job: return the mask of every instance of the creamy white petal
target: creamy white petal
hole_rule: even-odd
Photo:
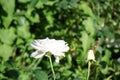
[[[65,54],[61,52],[51,52],[51,54],[53,54],[55,56],[61,56],[65,57]]]
[[[33,52],[30,57],[39,58],[43,57],[45,54],[45,52],[43,52],[36,50],[38,51]]]
[[[57,57],[61,56],[65,56],[64,53],[65,51],[66,53],[69,49],[68,44],[63,40],[58,40],[46,38],[44,39],[40,39],[34,40],[31,44],[32,47],[37,50],[37,51],[32,54],[31,56],[35,58],[39,58],[45,55],[46,52],[49,52],[56,57],[57,55]],[[55,59],[58,61],[58,58]]]
[[[95,58],[93,50],[89,50],[88,52],[87,61],[91,60],[96,61]]]
[[[31,45],[34,49],[43,51],[47,49],[45,48],[46,46],[45,45],[45,41],[43,40],[34,40],[31,44]]]
[[[66,42],[62,40],[50,40],[46,46],[47,50],[53,52],[67,52],[69,49],[68,45],[64,43]]]
[[[31,46],[35,49],[39,49],[40,45],[41,44],[37,41],[39,40],[34,40],[31,44]]]
[[[55,62],[59,63],[60,60],[58,56],[55,57]]]

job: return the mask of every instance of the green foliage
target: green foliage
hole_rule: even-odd
[[[1,48],[0,52],[0,56],[4,59],[2,60],[6,60],[5,61],[9,59],[9,58],[12,54],[13,48],[10,46],[6,44],[2,44],[4,45],[0,45],[0,50]]]
[[[38,70],[36,70],[35,73],[35,80],[48,80],[48,76],[45,72]]]
[[[2,18],[4,27],[8,27],[13,19],[13,17],[14,13],[13,15],[15,8],[15,0],[11,0],[9,1],[5,0],[1,0],[0,3],[0,4],[5,12],[6,12],[7,16],[1,16]]]
[[[65,53],[66,57],[62,58],[59,64],[52,62],[55,70],[57,80],[85,80],[87,75],[87,53],[89,49],[96,47],[95,58],[96,56],[96,62],[92,64],[91,69],[90,80],[119,80],[120,76],[120,39],[120,2],[119,0],[112,1],[114,0],[87,0],[83,1],[79,0],[0,0],[0,79],[3,80],[53,80],[51,69],[50,71],[50,65],[46,56],[41,59],[36,60],[31,58],[30,55],[33,51],[30,44],[34,39],[42,39],[47,37],[52,38],[65,40],[69,44],[70,48],[69,52]],[[98,43],[98,38],[100,38],[99,45]],[[55,57],[52,57],[53,62]],[[97,46],[94,45],[98,44]]]

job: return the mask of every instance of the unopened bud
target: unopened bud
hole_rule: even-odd
[[[89,50],[88,52],[87,61],[90,61],[91,60],[96,62],[93,50]]]

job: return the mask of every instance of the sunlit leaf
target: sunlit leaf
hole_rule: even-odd
[[[26,3],[32,1],[30,0],[17,0],[21,3]]]
[[[6,60],[5,61],[9,59],[10,55],[11,57],[13,52],[13,47],[9,46],[10,45],[2,44],[4,45],[0,45],[0,56],[4,59],[2,60]]]
[[[89,17],[88,19],[83,21],[83,26],[84,24],[86,31],[87,29],[88,34],[89,32],[91,36],[94,36],[95,34],[95,29],[93,19]]]
[[[5,11],[7,12],[7,16],[2,16],[3,21],[3,25],[6,27],[8,27],[10,24],[13,18],[13,13],[15,9],[15,0],[0,0],[0,3]]]
[[[0,29],[0,40],[4,43],[8,44],[12,44],[16,38],[15,29],[13,28],[9,28],[11,29]]]
[[[83,10],[85,14],[87,14],[92,17],[94,16],[92,10],[88,5],[89,4],[85,2],[81,2],[81,5],[78,7]]]
[[[109,65],[111,55],[112,53],[108,50],[106,48],[105,53],[105,54],[102,58],[102,60],[108,63]]]

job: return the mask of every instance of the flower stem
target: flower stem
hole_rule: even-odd
[[[88,61],[88,71],[87,80],[89,80],[90,73],[91,61]]]
[[[51,68],[54,80],[55,80],[56,77],[55,74],[52,62],[51,57],[52,56],[48,56],[50,63]]]

